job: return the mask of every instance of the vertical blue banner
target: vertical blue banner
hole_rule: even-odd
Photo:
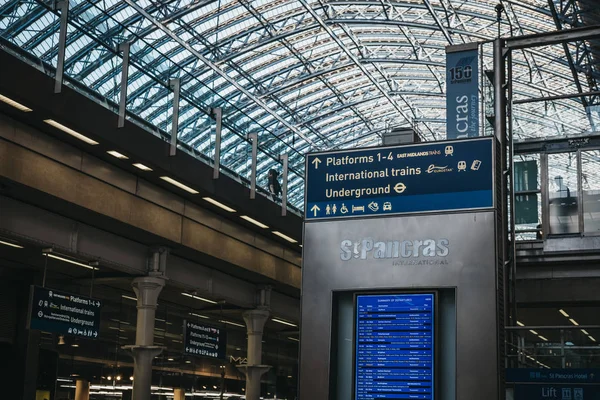
[[[478,52],[477,48],[471,50],[461,51],[452,51],[451,47],[447,49],[446,58],[446,86],[447,108],[447,139],[455,139],[479,136],[479,122],[478,69]]]

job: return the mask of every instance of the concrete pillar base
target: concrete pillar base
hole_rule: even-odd
[[[146,400],[150,399],[151,393],[152,363],[153,359],[163,351],[164,347],[158,346],[140,346],[134,345],[132,346],[123,346],[123,349],[128,350],[134,359],[134,375],[132,396],[132,400]]]
[[[78,379],[76,381],[75,400],[89,400],[90,396],[90,385],[88,381],[86,380],[82,380]]]
[[[265,365],[240,365],[236,367],[246,375],[246,388],[245,392],[246,400],[260,400],[260,391],[261,387],[260,385],[261,377],[272,367]]]
[[[182,388],[175,388],[174,391],[174,399],[172,400],[185,400],[185,390]]]

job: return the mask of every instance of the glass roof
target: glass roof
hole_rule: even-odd
[[[171,129],[172,101],[169,79],[181,78],[181,94],[179,138],[186,150],[207,159],[214,155],[214,121],[207,115],[210,107],[223,107],[222,165],[245,181],[250,177],[251,146],[246,135],[257,132],[259,140],[258,185],[266,187],[267,169],[280,168],[279,154],[288,153],[290,169],[289,202],[300,209],[303,204],[304,154],[310,150],[339,149],[379,145],[382,133],[395,126],[412,127],[425,140],[445,139],[445,45],[491,40],[499,36],[522,35],[556,30],[557,24],[547,0],[503,0],[505,11],[499,25],[496,18],[496,0],[165,0],[69,0],[65,74],[110,102],[118,103],[122,60],[117,48],[120,43],[131,42],[131,62],[128,85],[128,110],[165,134]],[[59,22],[59,12],[53,10],[51,1],[23,0],[0,0],[0,37],[51,66],[56,66]],[[578,89],[564,47],[558,45],[513,52],[514,99],[577,93]],[[514,134],[519,140],[558,135],[580,135],[594,131],[599,117],[587,111],[580,99],[523,104],[515,107]],[[492,69],[492,46],[481,46],[483,69]],[[583,68],[578,73],[583,91],[595,90]],[[574,57],[579,49],[573,44],[568,49]]]

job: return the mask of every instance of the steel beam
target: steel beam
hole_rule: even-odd
[[[58,55],[55,79],[55,84],[54,93],[61,93],[64,73],[65,54],[66,46],[66,39],[68,24],[69,0],[62,0],[55,5],[61,11],[58,50]]]
[[[249,133],[248,138],[252,144],[252,148],[251,171],[251,178],[250,199],[255,199],[256,187],[256,183],[257,161],[258,137],[256,133]]]
[[[242,93],[247,97],[251,99],[269,114],[279,121],[288,129],[301,137],[314,146],[319,147],[313,140],[283,118],[276,111],[271,109],[264,101],[258,98],[251,93],[233,78],[232,78],[220,67],[207,58],[201,53],[155,18],[142,7],[133,0],[123,0],[151,23],[166,34],[174,41],[188,51],[196,56],[203,63]]]
[[[129,41],[119,44],[117,51],[123,51],[121,77],[119,106],[118,123],[117,128],[123,128],[125,123],[127,98],[128,78],[129,67],[130,45]]]
[[[527,99],[514,100],[512,104],[523,104],[536,102],[557,100],[577,98],[582,98],[586,96],[600,96],[600,91],[593,91],[589,92],[583,92],[571,94],[558,95],[554,96],[543,97],[539,97]],[[586,101],[583,98],[582,101]]]
[[[437,25],[438,27],[444,35],[449,44],[452,45],[454,44],[453,40],[445,26],[444,26],[439,18],[430,2],[430,0],[423,0],[426,6]]]
[[[286,216],[287,212],[287,200],[288,178],[288,154],[283,154],[279,156],[283,164],[282,179],[282,197],[281,212],[281,216]]]
[[[219,179],[220,162],[221,142],[222,120],[222,110],[219,106],[219,108],[215,108],[211,109],[211,114],[214,118],[216,123],[215,146],[213,174],[213,179]]]
[[[177,139],[179,124],[179,113],[180,91],[180,78],[175,78],[170,80],[169,81],[169,86],[173,91],[173,110],[172,115],[171,138],[170,149],[169,156],[176,156],[177,144]]]
[[[596,39],[600,38],[600,26],[595,25],[575,29],[541,33],[505,39],[505,47],[512,50],[553,45],[558,44],[584,40]]]

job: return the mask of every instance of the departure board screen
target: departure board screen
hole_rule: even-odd
[[[435,295],[431,293],[406,293],[394,294],[356,295],[355,362],[355,400],[388,399],[434,399],[435,347]]]

